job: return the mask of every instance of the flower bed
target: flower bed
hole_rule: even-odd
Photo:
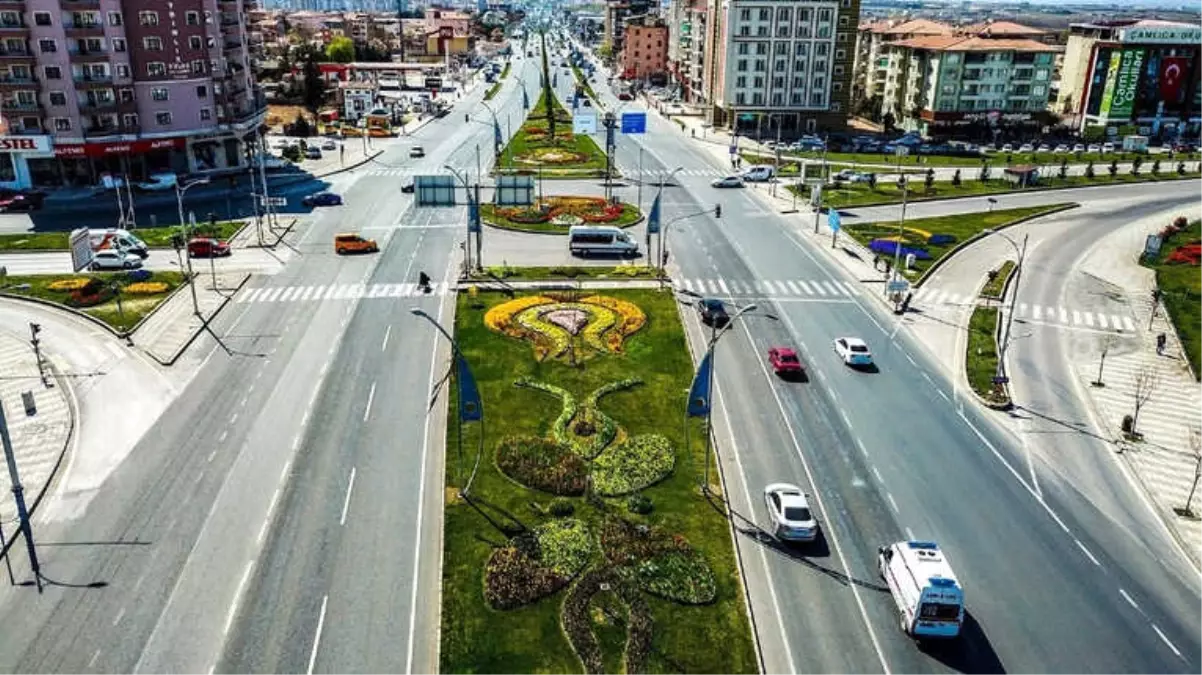
[[[586,567],[594,551],[593,540],[589,531],[582,521],[574,519],[563,519],[549,522],[539,527],[536,533],[540,561],[542,565],[551,569],[558,574],[572,578]]]
[[[595,600],[603,593],[615,593],[627,609],[626,626],[627,634],[623,662],[623,672],[632,673],[646,672],[646,660],[650,653],[653,624],[649,607],[643,598],[629,585],[624,583],[609,570],[595,570],[584,575],[565,599],[562,619],[564,631],[588,673],[597,673],[605,671],[602,651],[593,627],[596,622],[609,620],[605,613],[594,611]]]
[[[1180,264],[1198,266],[1202,261],[1202,241],[1195,241],[1178,247],[1165,258],[1165,262],[1169,264]]]
[[[529,340],[533,345],[537,359],[568,357],[575,361],[589,358],[599,353],[620,353],[625,340],[643,327],[646,322],[646,315],[635,304],[604,296],[589,296],[578,302],[557,301],[553,296],[528,296],[503,303],[489,310],[485,317],[485,324],[491,329],[517,339]],[[588,318],[582,329],[574,332],[575,326],[567,326],[556,322],[553,312],[583,312]]]
[[[549,439],[527,436],[511,436],[503,439],[498,445],[496,451],[497,466],[505,475],[527,487],[557,495],[578,496],[584,492],[588,469],[583,458],[567,449],[560,443]]]
[[[675,464],[675,454],[671,443],[666,437],[656,434],[648,434],[633,437],[598,456],[593,462],[593,487],[599,495],[614,497],[629,494],[655,484],[671,475]]]
[[[80,290],[89,283],[90,279],[85,277],[72,278],[55,281],[47,285],[48,289],[54,291],[62,291],[66,292]]]
[[[124,288],[124,292],[137,295],[148,295],[166,292],[169,288],[166,283],[158,282],[138,282],[129,285]]]
[[[489,559],[485,575],[485,598],[494,609],[513,609],[551,595],[564,587],[585,568],[593,552],[592,538],[583,522],[571,519],[563,519],[549,522],[533,531],[513,538],[508,546],[495,549]]]
[[[633,573],[642,589],[654,595],[683,604],[706,604],[714,600],[716,592],[714,575],[708,564],[697,551],[690,548],[688,551],[670,551],[639,563],[635,568]]]

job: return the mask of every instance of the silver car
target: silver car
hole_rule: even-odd
[[[113,250],[101,250],[94,253],[89,267],[93,271],[138,269],[142,267],[142,260],[136,256],[131,256],[119,251]]]
[[[711,182],[711,186],[717,188],[738,188],[744,186],[744,181],[740,176],[734,175],[731,175],[715,179]]]

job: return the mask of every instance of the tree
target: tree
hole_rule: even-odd
[[[1113,160],[1108,168],[1108,172],[1112,179],[1117,175],[1118,169],[1118,160]]]
[[[896,123],[896,118],[892,111],[886,111],[881,120],[885,134],[888,134],[894,131]]]
[[[984,162],[979,173],[979,178],[980,182],[984,183],[988,181],[990,176],[990,168],[988,163]]]
[[[952,182],[953,187],[961,187],[961,170],[956,168],[951,182]]]
[[[1136,157],[1132,163],[1132,167],[1131,174],[1134,176],[1139,176],[1141,168],[1144,160],[1140,157]]]
[[[545,31],[540,36],[542,51],[543,90],[543,94],[545,105],[545,112],[548,122],[548,139],[554,144],[556,137],[556,121],[554,111],[555,96],[551,88],[551,80],[548,57],[548,50]]]
[[[355,44],[349,37],[341,36],[337,36],[332,39],[325,49],[325,56],[327,61],[339,63],[349,63],[355,60]]]
[[[1062,180],[1066,179],[1068,171],[1068,164],[1067,159],[1063,159],[1059,167],[1058,174],[1059,178]]]
[[[1150,365],[1143,365],[1134,373],[1132,394],[1134,406],[1129,433],[1131,437],[1139,438],[1138,425],[1138,420],[1141,410],[1151,398],[1159,383],[1158,374],[1154,367]]]
[[[325,83],[321,76],[317,63],[315,50],[308,50],[303,67],[303,99],[306,107],[315,112],[321,105],[325,96]]]
[[[935,179],[935,173],[933,168],[928,168],[925,178],[925,188],[927,192],[932,192]]]
[[[1154,176],[1159,175],[1161,168],[1161,163],[1159,159],[1155,159],[1151,167],[1151,174]]]
[[[1096,174],[1094,166],[1094,162],[1091,160],[1087,165],[1086,169],[1085,174],[1087,178],[1092,180]]]
[[[1180,161],[1177,165],[1176,171],[1178,175],[1184,175],[1186,171],[1185,163]]]

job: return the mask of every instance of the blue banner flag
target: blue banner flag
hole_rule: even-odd
[[[648,219],[647,232],[650,234],[656,234],[660,232],[661,228],[660,197],[658,193],[653,202]]]
[[[462,356],[456,353],[459,411],[460,421],[464,422],[481,420],[483,415],[482,403],[476,382],[466,361]]]
[[[834,231],[839,231],[841,226],[841,217],[839,211],[833,208],[829,208],[828,213],[828,226]]]
[[[687,410],[688,417],[708,417],[711,409],[710,392],[710,381],[712,365],[712,352],[708,350],[699,366],[690,389]]]
[[[468,231],[475,233],[480,232],[481,223],[479,206],[474,200],[470,200],[468,207]]]
[[[498,123],[494,121],[494,142],[498,152],[503,143],[501,130]]]
[[[527,90],[523,86],[522,91],[522,104],[523,110],[529,110],[529,99]]]

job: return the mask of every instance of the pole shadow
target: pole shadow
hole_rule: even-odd
[[[924,640],[918,642],[918,649],[948,667],[962,673],[985,674],[1005,674],[1006,670],[981,627],[971,612],[966,610],[960,636],[952,640]]]

